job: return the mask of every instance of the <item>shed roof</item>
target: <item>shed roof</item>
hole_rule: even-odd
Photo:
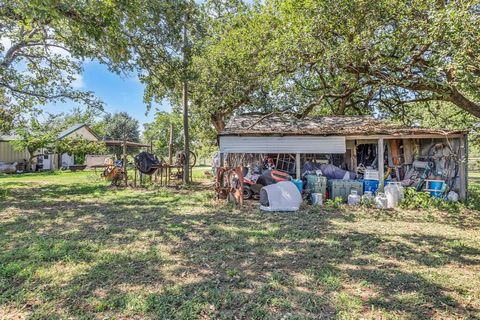
[[[82,123],[78,123],[73,125],[59,133],[57,138],[59,139],[57,140],[61,140],[74,132],[84,127],[95,137],[99,140],[99,138],[97,134],[90,129],[87,125]]]
[[[220,134],[221,136],[236,135],[247,135],[251,136],[260,135],[320,135],[327,136],[388,135],[420,135],[424,134],[441,135],[446,135],[466,133],[468,131],[462,130],[448,130],[411,127],[396,124],[369,116],[338,116],[308,117],[300,119],[292,115],[282,115],[274,114],[268,115],[256,113],[250,113],[233,117],[227,124],[225,128]]]

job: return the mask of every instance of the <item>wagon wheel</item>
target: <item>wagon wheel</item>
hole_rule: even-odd
[[[190,167],[194,167],[196,163],[197,157],[195,153],[191,151],[189,151],[189,165]],[[179,151],[181,152],[178,152],[176,157],[177,159],[177,164],[182,165],[184,164],[185,160],[185,156],[184,151]]]

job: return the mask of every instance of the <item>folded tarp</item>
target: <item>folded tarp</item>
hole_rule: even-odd
[[[316,174],[316,170],[321,170],[321,174],[329,179],[333,179],[354,180],[356,177],[356,173],[344,170],[334,165],[330,164],[322,164],[310,162],[305,162],[302,171],[302,176],[306,174]]]
[[[285,181],[263,187],[260,192],[260,202],[261,204],[260,209],[264,211],[298,211],[302,201],[302,197],[297,187],[291,181]]]

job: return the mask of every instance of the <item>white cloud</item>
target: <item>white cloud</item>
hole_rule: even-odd
[[[6,52],[11,46],[11,40],[9,38],[5,37],[0,37],[0,43],[3,47],[4,49],[2,53],[4,55]]]
[[[58,56],[65,57],[71,57],[71,55],[68,51],[64,49],[59,47],[51,46],[50,48],[49,46],[49,51],[53,54],[60,55]]]
[[[75,79],[71,84],[73,88],[79,89],[84,87],[84,83],[83,76],[82,74],[77,74],[75,77]]]

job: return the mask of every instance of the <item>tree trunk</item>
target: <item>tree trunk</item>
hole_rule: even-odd
[[[211,117],[211,119],[212,123],[218,134],[219,133],[223,131],[225,127],[225,123],[224,118],[223,116],[219,114],[216,114]]]
[[[168,147],[168,164],[171,165],[173,164],[173,123],[174,122],[170,123],[169,144]]]
[[[447,96],[446,100],[451,102],[460,108],[477,117],[480,118],[480,104],[478,104],[470,100],[460,93],[456,88],[452,87],[450,96]]]
[[[185,161],[184,159],[183,178],[183,182],[188,184],[190,182],[189,165],[189,155],[190,151],[189,144],[189,132],[188,109],[188,87],[187,80],[183,80],[182,89],[183,116],[183,120],[184,142],[184,155]]]
[[[183,182],[186,184],[190,183],[190,176],[189,157],[190,153],[189,142],[189,132],[188,109],[188,96],[187,69],[189,56],[189,52],[187,34],[187,16],[185,16],[185,20],[183,28],[183,72],[182,93],[183,115],[183,122],[184,144],[184,157],[183,178]]]

